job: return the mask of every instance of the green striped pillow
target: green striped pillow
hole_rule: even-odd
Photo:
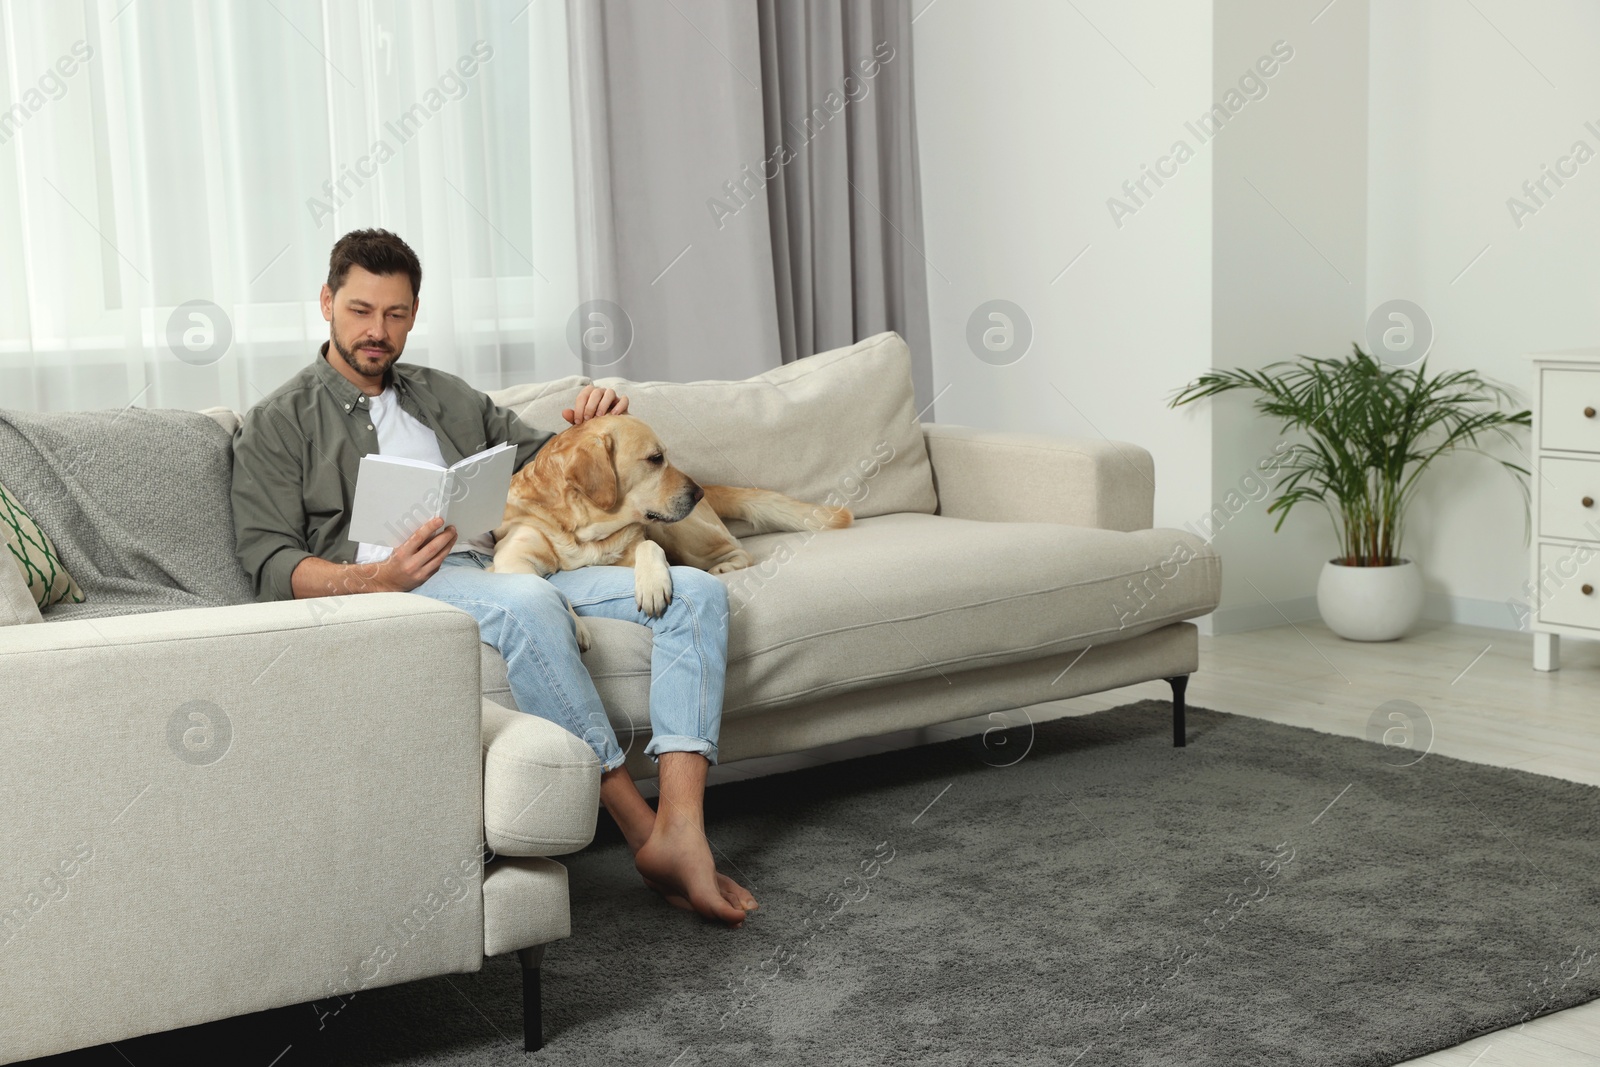
[[[34,599],[41,611],[61,602],[82,603],[85,599],[82,590],[63,567],[51,541],[35,523],[17,500],[0,484],[0,532],[11,557],[15,560]]]

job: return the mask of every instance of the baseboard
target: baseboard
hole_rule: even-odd
[[[1234,608],[1219,609],[1203,620],[1195,620],[1201,627],[1201,633],[1214,635],[1238,633],[1295,623],[1319,620],[1316,599],[1313,595],[1270,603],[1265,602]],[[1455,596],[1439,593],[1425,593],[1422,618],[1490,629],[1515,632],[1522,629],[1512,605],[1507,602]]]
[[[1519,624],[1519,618],[1513,606],[1506,601],[1496,601],[1434,593],[1425,594],[1423,613],[1424,618],[1504,631],[1516,631],[1524,629]]]

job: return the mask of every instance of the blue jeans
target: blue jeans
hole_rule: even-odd
[[[578,615],[620,619],[645,625],[653,631],[649,712],[653,737],[644,751],[654,760],[665,751],[696,751],[716,763],[726,668],[728,593],[720,579],[692,567],[671,566],[672,600],[661,618],[652,618],[635,607],[633,568],[602,566],[559,572],[547,578],[531,574],[502,574],[484,571],[493,557],[476,550],[449,554],[436,573],[412,591],[464,609],[478,621],[482,640],[495,646],[506,661],[511,692],[520,710],[550,720],[586,741],[600,758],[604,771],[621,766],[625,757],[577,646],[575,625],[565,606],[568,601]]]

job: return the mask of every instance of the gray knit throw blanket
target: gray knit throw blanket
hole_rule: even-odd
[[[0,409],[0,480],[56,546],[63,565],[85,592],[84,604],[61,604],[45,611],[45,622],[192,607],[245,603],[253,600],[249,579],[235,556],[230,495],[232,436],[207,415],[178,409],[131,408],[52,413]]]

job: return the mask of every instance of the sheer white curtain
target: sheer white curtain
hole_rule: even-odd
[[[403,358],[456,373],[485,390],[582,371],[565,338],[576,299],[571,136],[564,6],[557,0],[5,0],[0,5],[0,408],[66,410],[131,406],[248,409],[308,361],[328,332],[316,302],[332,244],[343,232],[372,225],[394,230],[417,251],[423,266],[420,312]]]

